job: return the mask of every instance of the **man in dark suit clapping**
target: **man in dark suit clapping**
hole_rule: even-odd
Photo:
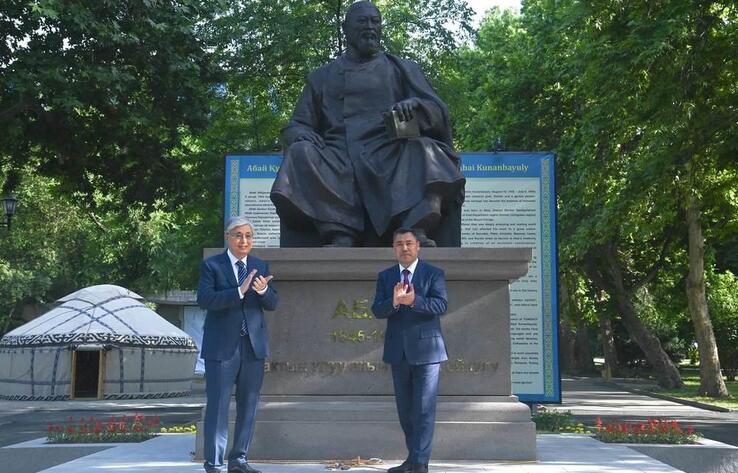
[[[207,312],[204,328],[201,355],[205,362],[205,371],[207,403],[204,424],[204,466],[207,473],[219,473],[223,465],[227,443],[229,405],[232,386],[236,385],[237,414],[232,448],[228,455],[228,473],[260,473],[247,464],[247,453],[253,434],[257,406],[264,375],[264,360],[268,355],[268,335],[263,310],[275,310],[278,301],[277,292],[270,282],[272,278],[267,263],[254,256],[248,256],[251,250],[254,233],[253,225],[244,217],[231,217],[226,224],[225,233],[228,249],[222,253],[207,259],[202,263],[197,294],[198,305]]]
[[[439,317],[447,311],[447,292],[443,270],[418,259],[420,244],[417,236],[412,229],[401,228],[394,231],[393,246],[399,265],[395,265],[379,273],[372,310],[376,318],[387,319],[383,361],[391,364],[397,410],[408,451],[408,457],[401,465],[388,469],[389,473],[427,473],[433,437],[440,363],[448,359]]]

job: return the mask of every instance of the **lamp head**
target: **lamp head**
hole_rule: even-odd
[[[17,199],[12,196],[0,199],[3,205],[2,208],[4,210],[4,214],[9,217],[14,215],[16,209],[17,203]]]

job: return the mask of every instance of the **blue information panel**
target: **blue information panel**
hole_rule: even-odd
[[[553,153],[462,153],[462,171],[467,179],[465,204],[462,209],[462,246],[496,248],[533,247],[533,259],[528,275],[511,284],[511,327],[512,383],[513,391],[521,400],[531,402],[561,402],[561,395],[558,350],[556,207],[554,157]],[[279,247],[279,220],[269,197],[271,186],[282,159],[280,155],[226,155],[225,198],[225,217],[244,214],[258,223],[255,242],[256,247]]]

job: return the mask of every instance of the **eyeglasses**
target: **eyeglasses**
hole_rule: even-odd
[[[237,240],[252,240],[254,235],[250,234],[246,234],[238,233],[232,234],[234,233],[228,233],[228,235]]]

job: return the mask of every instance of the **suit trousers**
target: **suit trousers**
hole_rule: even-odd
[[[207,401],[204,423],[204,457],[206,466],[222,466],[227,445],[229,416],[229,407],[232,388],[236,384],[236,416],[233,445],[228,455],[228,461],[240,459],[246,460],[249,446],[253,436],[256,412],[264,376],[264,360],[256,358],[248,336],[242,336],[239,345],[231,359],[227,360],[205,360],[206,397]]]
[[[401,363],[392,363],[392,373],[398,417],[405,436],[405,441],[408,452],[408,460],[415,464],[428,464],[430,458],[433,438],[440,365],[439,363],[411,365],[404,358]]]

